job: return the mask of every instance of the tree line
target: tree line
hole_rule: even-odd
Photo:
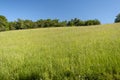
[[[28,20],[17,19],[16,21],[9,22],[5,16],[1,15],[0,16],[0,31],[13,30],[25,29],[38,28],[54,27],[60,27],[69,26],[67,27],[74,26],[83,26],[96,25],[100,25],[101,24],[99,20],[96,19],[92,20],[88,20],[84,21],[77,18],[72,19],[68,21],[64,20],[66,21],[61,21],[58,19],[40,19],[36,21]]]

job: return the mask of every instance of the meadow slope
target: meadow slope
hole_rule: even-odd
[[[117,24],[111,24],[94,26],[82,27],[70,27],[46,28],[34,29],[24,30],[12,31],[0,32],[0,80],[115,80],[120,79],[120,25],[119,23]]]

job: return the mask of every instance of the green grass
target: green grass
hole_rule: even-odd
[[[11,31],[1,32],[0,35],[0,80],[120,80],[120,24],[106,24],[108,25],[103,25],[87,27],[71,27],[47,28],[33,29],[25,30]]]

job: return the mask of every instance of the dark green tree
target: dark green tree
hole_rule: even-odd
[[[41,28],[39,27],[44,27],[44,20],[42,19],[38,20],[35,22],[36,27]]]
[[[57,27],[63,27],[67,25],[67,21],[61,21],[63,22],[59,22]]]
[[[116,16],[115,20],[115,24],[116,23],[120,22],[120,13]]]
[[[0,16],[0,31],[4,31],[9,29],[8,26],[7,22],[7,18],[5,16],[1,15]]]
[[[96,20],[89,20],[85,21],[85,26],[94,25],[100,25],[101,24],[99,20],[95,19]]]
[[[72,20],[68,21],[67,26],[74,26],[75,25],[74,22],[75,22],[74,19],[70,19]]]
[[[10,30],[16,30],[16,22],[8,22],[9,31]]]
[[[24,20],[23,23],[23,25],[25,29],[34,28],[34,24],[32,20]]]
[[[26,29],[24,26],[24,20],[20,19],[19,19],[14,23],[16,24],[15,27],[17,29]]]
[[[73,19],[74,25],[75,26],[84,26],[84,21],[83,21],[79,19],[75,18]]]
[[[94,19],[96,20],[93,20],[94,25],[100,25],[101,23],[98,19]]]
[[[89,20],[85,21],[85,23],[86,26],[93,25],[94,25],[94,21],[92,20]]]
[[[59,19],[53,19],[52,22],[51,22],[53,27],[59,27]]]

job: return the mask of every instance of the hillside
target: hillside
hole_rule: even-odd
[[[110,24],[94,26],[82,27],[70,27],[46,28],[34,29],[22,30],[12,31],[0,32],[0,80],[106,80],[111,80],[120,79],[120,28],[120,24],[118,23],[116,24]]]

